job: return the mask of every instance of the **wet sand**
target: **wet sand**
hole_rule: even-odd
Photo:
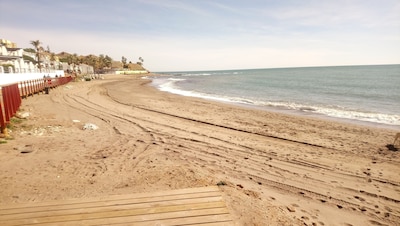
[[[13,125],[10,133],[14,139],[0,145],[0,204],[17,203],[147,192],[214,185],[219,184],[228,208],[238,225],[397,225],[400,220],[400,152],[389,151],[386,145],[392,144],[396,130],[279,113],[247,108],[161,92],[148,85],[149,81],[137,76],[124,76],[108,75],[105,79],[88,82],[74,82],[50,91],[50,95],[40,94],[23,100],[21,112],[29,112],[30,116]],[[98,126],[98,130],[82,130],[86,122]]]

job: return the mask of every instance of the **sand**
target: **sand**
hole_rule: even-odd
[[[42,94],[24,99],[20,113],[29,112],[29,117],[14,122],[10,132],[13,139],[7,139],[0,144],[0,205],[19,203],[158,191],[215,185],[219,184],[227,206],[237,225],[400,225],[400,152],[389,150],[386,146],[393,142],[396,130],[375,127],[280,113],[264,111],[161,92],[148,85],[149,81],[133,75],[127,76],[107,75],[104,80],[95,80],[88,82],[76,82],[51,90],[49,95]],[[97,130],[82,129],[86,125],[97,125]]]

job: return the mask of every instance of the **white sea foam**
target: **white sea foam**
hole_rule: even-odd
[[[224,75],[235,74],[233,75],[241,74],[241,72],[229,72],[219,71],[215,71],[213,72],[191,72],[173,73],[171,75],[186,77],[206,76],[219,75]]]
[[[264,102],[262,101],[240,100],[240,103],[249,104],[258,106],[262,106],[277,107],[287,109],[313,113],[316,114],[320,114],[332,117],[370,122],[387,124],[390,125],[400,125],[400,115],[385,114],[381,113],[368,112],[364,112],[351,109],[346,109],[342,107],[338,106],[324,107],[326,106],[318,106],[304,105],[295,103],[283,102]]]
[[[160,90],[169,92],[183,95],[186,91],[180,90],[176,87],[175,83],[179,81],[183,81],[186,79],[174,78],[168,78],[167,80],[162,82],[162,83],[158,85],[158,87]]]
[[[167,81],[158,86],[160,90],[180,95],[196,97],[213,100],[227,102],[263,107],[276,107],[281,109],[298,110],[296,111],[308,112],[316,114],[320,114],[332,117],[364,121],[368,122],[381,123],[391,125],[400,125],[400,115],[394,115],[378,113],[366,112],[362,112],[354,110],[348,109],[338,106],[327,107],[317,106],[312,106],[299,104],[291,102],[269,102],[246,99],[246,98],[223,96],[202,93],[198,92],[183,90],[176,86],[176,82],[183,81],[186,79],[176,78],[168,78]]]
[[[400,126],[400,114],[398,102],[399,94],[395,85],[399,79],[396,74],[399,66],[389,66],[329,67],[289,69],[264,69],[229,71],[189,72],[177,72],[169,76],[153,78],[153,85],[164,91],[186,96],[191,96],[220,101],[242,104],[264,108],[287,109],[293,112],[303,112],[337,118],[385,124],[389,125]]]
[[[185,74],[181,76],[208,76],[213,74],[207,73],[195,73],[193,74]]]
[[[324,115],[332,117],[339,118],[369,122],[379,123],[391,125],[400,125],[400,115],[387,114],[370,112],[364,112],[350,109],[346,109],[342,107],[338,106],[334,107],[314,106],[304,105],[295,103],[275,102],[251,101],[253,100],[239,99],[235,98],[228,101],[259,106],[278,107],[282,109],[287,109]]]

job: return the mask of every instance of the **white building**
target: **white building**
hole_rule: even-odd
[[[23,57],[24,51],[22,48],[17,48],[15,43],[9,44],[12,42],[5,40],[1,40],[0,45],[0,73],[35,73],[39,72],[37,67],[33,63],[28,61],[24,61]]]
[[[93,66],[85,64],[73,65],[75,64],[68,65],[70,64],[63,62],[65,63],[60,63],[61,67],[62,70],[71,72],[75,72],[79,74],[87,74],[91,75],[95,73],[94,72]]]
[[[56,77],[64,76],[64,70],[56,70],[53,62],[53,67],[47,66],[51,64],[49,63],[46,65],[41,62],[42,69],[39,69],[38,66],[29,61],[26,61],[23,59],[24,51],[22,48],[18,48],[15,43],[13,43],[7,40],[1,39],[0,42],[0,84],[7,84],[26,80],[42,78],[45,76]]]

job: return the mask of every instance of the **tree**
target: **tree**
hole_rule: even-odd
[[[123,68],[127,68],[127,57],[126,59],[123,55],[121,61],[123,65]]]
[[[136,63],[141,66],[142,66],[144,61],[142,57],[139,57],[139,61]]]
[[[67,65],[73,65],[73,70],[75,70],[75,66],[79,65],[82,61],[76,53],[72,54],[71,56],[71,54],[66,56],[65,58],[60,59],[61,62],[65,62],[69,64]]]
[[[105,58],[104,54],[100,54],[97,60],[98,68],[98,69],[102,69],[101,70],[105,67]]]
[[[51,53],[50,58],[50,64],[54,70],[55,68],[54,65],[55,67],[54,61],[55,63],[56,59],[55,53]]]
[[[33,63],[34,64],[38,63],[37,62],[36,60],[29,56],[25,55],[23,55],[23,57],[24,61],[28,61]]]
[[[112,61],[113,61],[111,57],[107,55],[106,54],[104,61],[106,62],[104,62],[106,67],[111,68],[112,66]]]
[[[92,54],[85,56],[81,56],[80,60],[82,61],[80,62],[89,65],[91,65],[96,73],[102,73],[104,69],[108,69],[111,68],[112,64],[112,58],[107,55],[101,54],[98,56],[96,56]]]
[[[32,48],[25,48],[24,50],[25,52],[36,53],[36,50]]]
[[[95,56],[91,54],[87,56],[84,56],[82,59],[82,63],[84,63],[88,65],[90,65],[94,68],[93,69],[95,73],[98,69],[97,66],[98,57]]]
[[[35,48],[36,52],[36,56],[38,64],[38,67],[40,71],[41,69],[40,56],[41,42],[38,40],[33,40],[35,41],[31,41],[30,44],[32,44]]]

